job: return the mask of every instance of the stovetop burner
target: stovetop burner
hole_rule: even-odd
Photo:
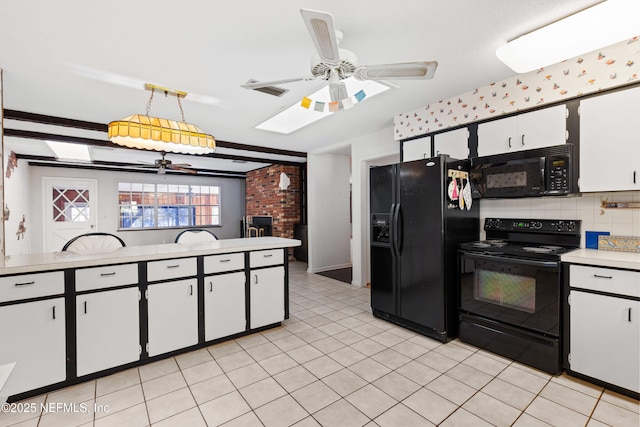
[[[552,220],[531,220],[486,218],[485,223],[486,240],[461,244],[460,249],[484,254],[550,260],[558,260],[562,254],[579,247],[580,241],[580,221]]]

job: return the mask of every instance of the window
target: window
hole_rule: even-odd
[[[118,183],[119,201],[119,229],[179,228],[184,227],[220,225],[220,187],[216,186],[132,183]]]

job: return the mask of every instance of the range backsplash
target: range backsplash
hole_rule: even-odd
[[[555,197],[508,199],[485,199],[479,200],[481,225],[484,225],[484,218],[491,217],[512,218],[577,219],[582,221],[582,232],[581,247],[585,247],[585,231],[605,231],[617,236],[640,236],[640,209],[634,208],[616,208],[602,209],[602,202],[640,202],[640,191],[629,191],[627,192],[593,193],[586,193],[578,197]],[[485,238],[484,231],[481,231],[481,239]]]

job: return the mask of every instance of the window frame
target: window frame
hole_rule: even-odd
[[[222,185],[152,183],[145,182],[118,181],[116,190],[117,196],[117,231],[132,231],[177,229],[222,227],[221,207],[222,203]],[[136,204],[142,211],[139,215],[123,214],[123,207],[128,206],[121,201],[120,195],[125,191],[129,191],[129,201],[131,202],[131,194],[137,192],[148,195],[142,199],[152,199],[154,203]],[[186,194],[179,191],[173,193],[167,192],[158,192],[158,186],[168,187],[188,188],[188,203],[169,203],[165,200],[160,200],[163,194]],[[193,187],[207,187],[209,195],[217,194],[217,204],[193,204]],[[166,216],[166,210],[176,209],[174,213],[169,215],[180,223],[180,210],[186,209],[191,212],[187,215],[189,225],[169,225],[165,226],[159,225],[161,219]],[[197,219],[203,216],[198,214],[198,209],[204,206],[218,212],[209,216],[209,218],[217,219],[217,224],[197,224]],[[154,226],[144,226],[146,211],[151,211]],[[137,227],[130,226],[140,218],[143,226]],[[121,190],[121,185],[128,185],[130,190]],[[134,190],[132,186],[140,186],[141,190]],[[146,190],[153,185],[153,191]],[[130,227],[123,227],[128,222]],[[161,210],[165,211],[164,215]]]

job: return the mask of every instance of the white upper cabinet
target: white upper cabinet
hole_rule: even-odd
[[[640,116],[640,88],[633,88],[580,101],[580,173],[579,184],[581,192],[640,190],[640,139],[638,127],[638,120]]]
[[[468,129],[466,127],[434,135],[434,155],[446,154],[455,159],[467,159],[469,156],[469,150],[468,145],[469,133]]]
[[[480,124],[478,128],[478,156],[485,156],[520,151],[564,144],[568,137],[566,128],[567,108],[563,105],[552,107]]]
[[[402,146],[402,154],[403,162],[418,160],[431,157],[431,135],[426,137],[407,141],[405,141]]]

